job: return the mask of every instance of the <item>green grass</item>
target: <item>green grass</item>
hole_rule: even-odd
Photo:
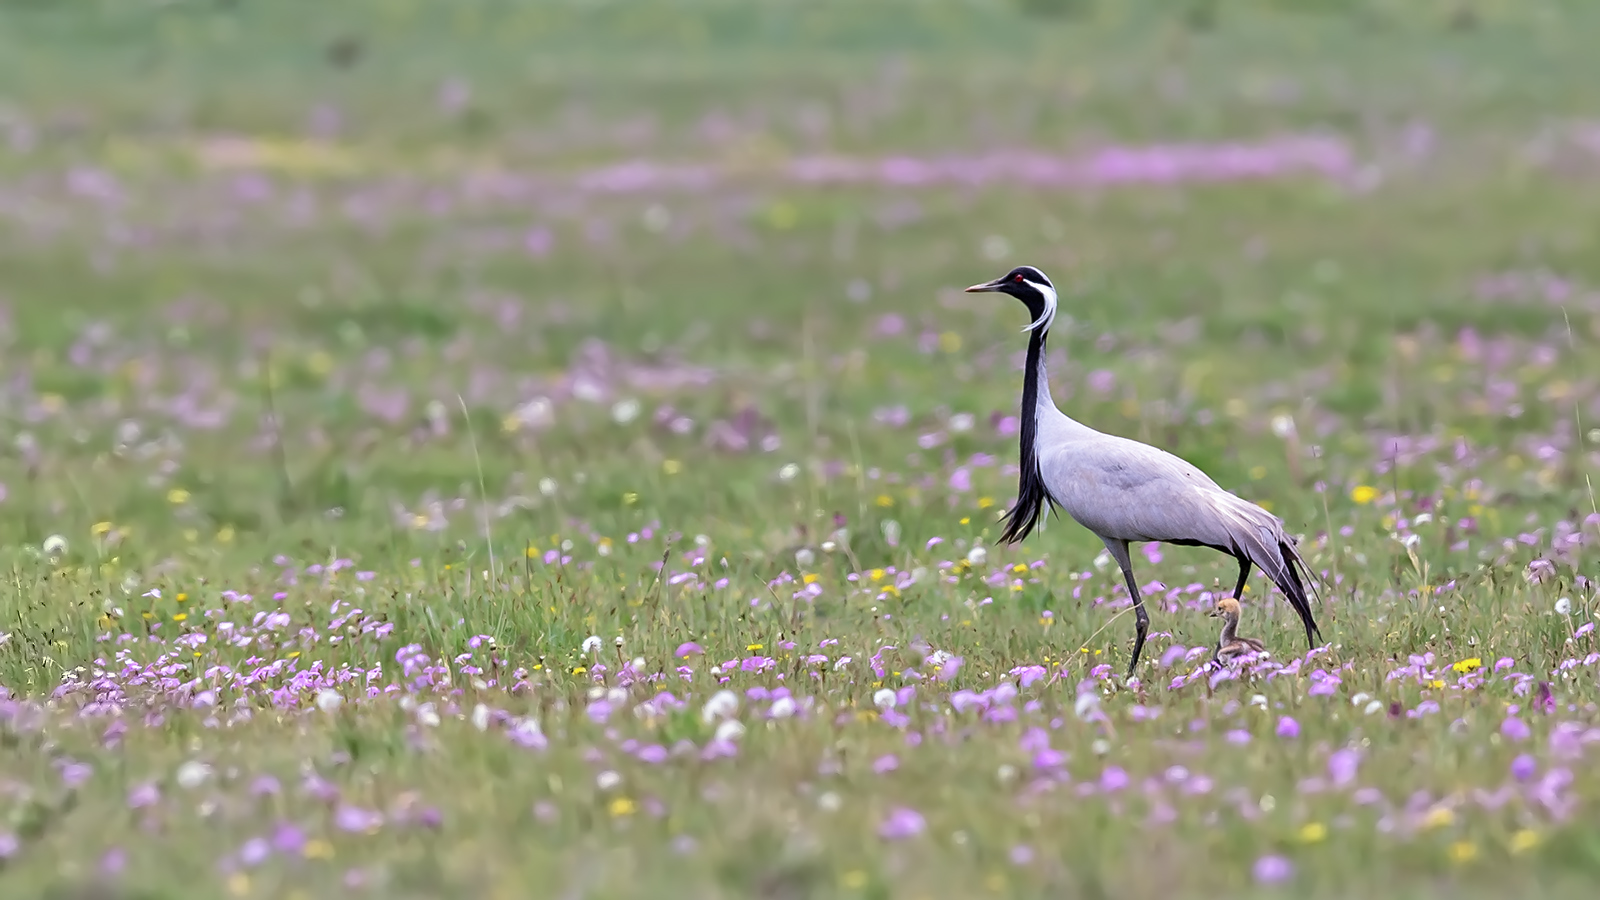
[[[1216,896],[1579,897],[1600,871],[1592,737],[1599,736],[1594,621],[1600,310],[1591,4],[1572,2],[681,2],[362,2],[0,3],[0,687],[0,885],[7,896],[213,897],[725,897]],[[1243,629],[1267,642],[1276,663],[1212,684],[1171,647],[1207,648],[1217,636],[1203,592],[1233,583],[1233,564],[1209,551],[1170,547],[1134,559],[1155,629],[1136,685],[1121,681],[1133,630],[1120,577],[1090,533],[1060,518],[1016,548],[994,545],[1015,484],[1016,439],[995,424],[1017,410],[1025,314],[1014,302],[959,291],[1025,261],[1051,274],[1064,304],[1050,345],[1054,397],[1076,419],[1170,449],[1284,518],[1325,583],[1317,614],[1329,647],[1308,660],[1291,613],[1253,579]],[[1315,133],[1345,149],[1337,174],[1161,184],[803,182],[784,168],[797,161],[966,160],[1009,149],[1073,160],[1109,147],[1240,144]],[[608,190],[583,186],[606,168],[641,161],[703,181]],[[740,736],[701,714],[719,689],[738,693]],[[947,682],[924,657],[935,650],[963,660]]]

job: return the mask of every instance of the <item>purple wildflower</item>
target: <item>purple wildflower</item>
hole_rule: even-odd
[[[1300,726],[1292,717],[1284,716],[1279,719],[1276,728],[1276,733],[1278,737],[1286,739],[1292,739],[1297,738],[1300,734]]]
[[[692,655],[700,655],[704,653],[702,647],[697,643],[693,641],[689,641],[680,644],[674,653],[674,657],[679,658],[683,658]]]
[[[336,810],[334,816],[334,824],[338,829],[348,832],[369,832],[377,830],[382,824],[383,816],[378,812],[341,804]]]
[[[243,866],[252,868],[259,865],[267,860],[271,853],[271,847],[265,839],[257,837],[249,840],[241,847],[238,856],[239,861]]]
[[[1346,748],[1337,751],[1330,755],[1327,766],[1332,784],[1336,787],[1344,787],[1355,780],[1360,762],[1360,754],[1355,750]]]
[[[274,830],[271,840],[272,847],[286,856],[297,856],[302,852],[307,840],[303,831],[294,824],[286,822],[280,822]]]
[[[152,783],[144,783],[130,790],[127,800],[127,805],[134,810],[152,806],[160,801],[160,790]]]
[[[1262,884],[1279,884],[1291,878],[1294,870],[1291,862],[1282,856],[1270,855],[1259,858],[1253,868],[1253,875],[1256,882]]]
[[[926,821],[921,814],[909,808],[900,807],[891,811],[880,825],[879,836],[886,840],[902,840],[914,837],[922,833],[926,827]]]
[[[1531,730],[1527,723],[1515,716],[1509,716],[1503,722],[1500,729],[1502,736],[1511,741],[1519,743],[1528,739],[1531,735]]]
[[[1512,776],[1519,781],[1526,781],[1533,777],[1537,769],[1537,762],[1530,754],[1521,754],[1513,760],[1510,769]]]

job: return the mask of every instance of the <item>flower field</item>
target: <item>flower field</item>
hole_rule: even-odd
[[[106,3],[0,7],[0,827],[0,889],[6,897],[184,898],[457,897],[1588,897],[1600,872],[1600,499],[1600,135],[1596,11],[1579,2],[929,2],[358,0],[324,12],[314,3]],[[1269,653],[1217,666],[1215,607],[1238,567],[1212,550],[1146,543],[1133,558],[1153,629],[1135,679],[1125,679],[1134,621],[1120,571],[1093,535],[1064,517],[1008,547],[996,521],[1016,496],[1025,311],[1010,298],[961,291],[1025,262],[1049,272],[1062,298],[1048,357],[1055,401],[1081,422],[1171,450],[1284,519],[1316,577],[1323,643],[1309,649],[1288,602],[1259,573],[1248,582],[1240,627]]]

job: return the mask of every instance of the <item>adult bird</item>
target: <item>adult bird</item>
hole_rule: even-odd
[[[1260,567],[1285,595],[1304,624],[1308,643],[1315,647],[1313,635],[1321,636],[1306,597],[1310,574],[1282,520],[1258,506],[1223,489],[1197,467],[1165,451],[1137,441],[1100,432],[1065,415],[1056,406],[1049,392],[1044,350],[1058,306],[1057,290],[1040,269],[1020,265],[998,279],[966,288],[966,292],[994,292],[1012,295],[1026,306],[1032,318],[1021,409],[1020,470],[1017,502],[1006,515],[1001,542],[1017,544],[1035,528],[1048,502],[1097,535],[1120,568],[1136,612],[1136,638],[1127,675],[1133,676],[1147,637],[1149,618],[1133,574],[1129,551],[1130,543],[1155,541],[1186,546],[1205,546],[1233,556],[1241,566],[1234,597],[1239,598],[1253,566]]]

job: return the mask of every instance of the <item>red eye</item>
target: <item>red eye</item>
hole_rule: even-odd
[[[1024,282],[1024,276],[1020,274],[1014,275],[1014,282],[1019,283]]]

